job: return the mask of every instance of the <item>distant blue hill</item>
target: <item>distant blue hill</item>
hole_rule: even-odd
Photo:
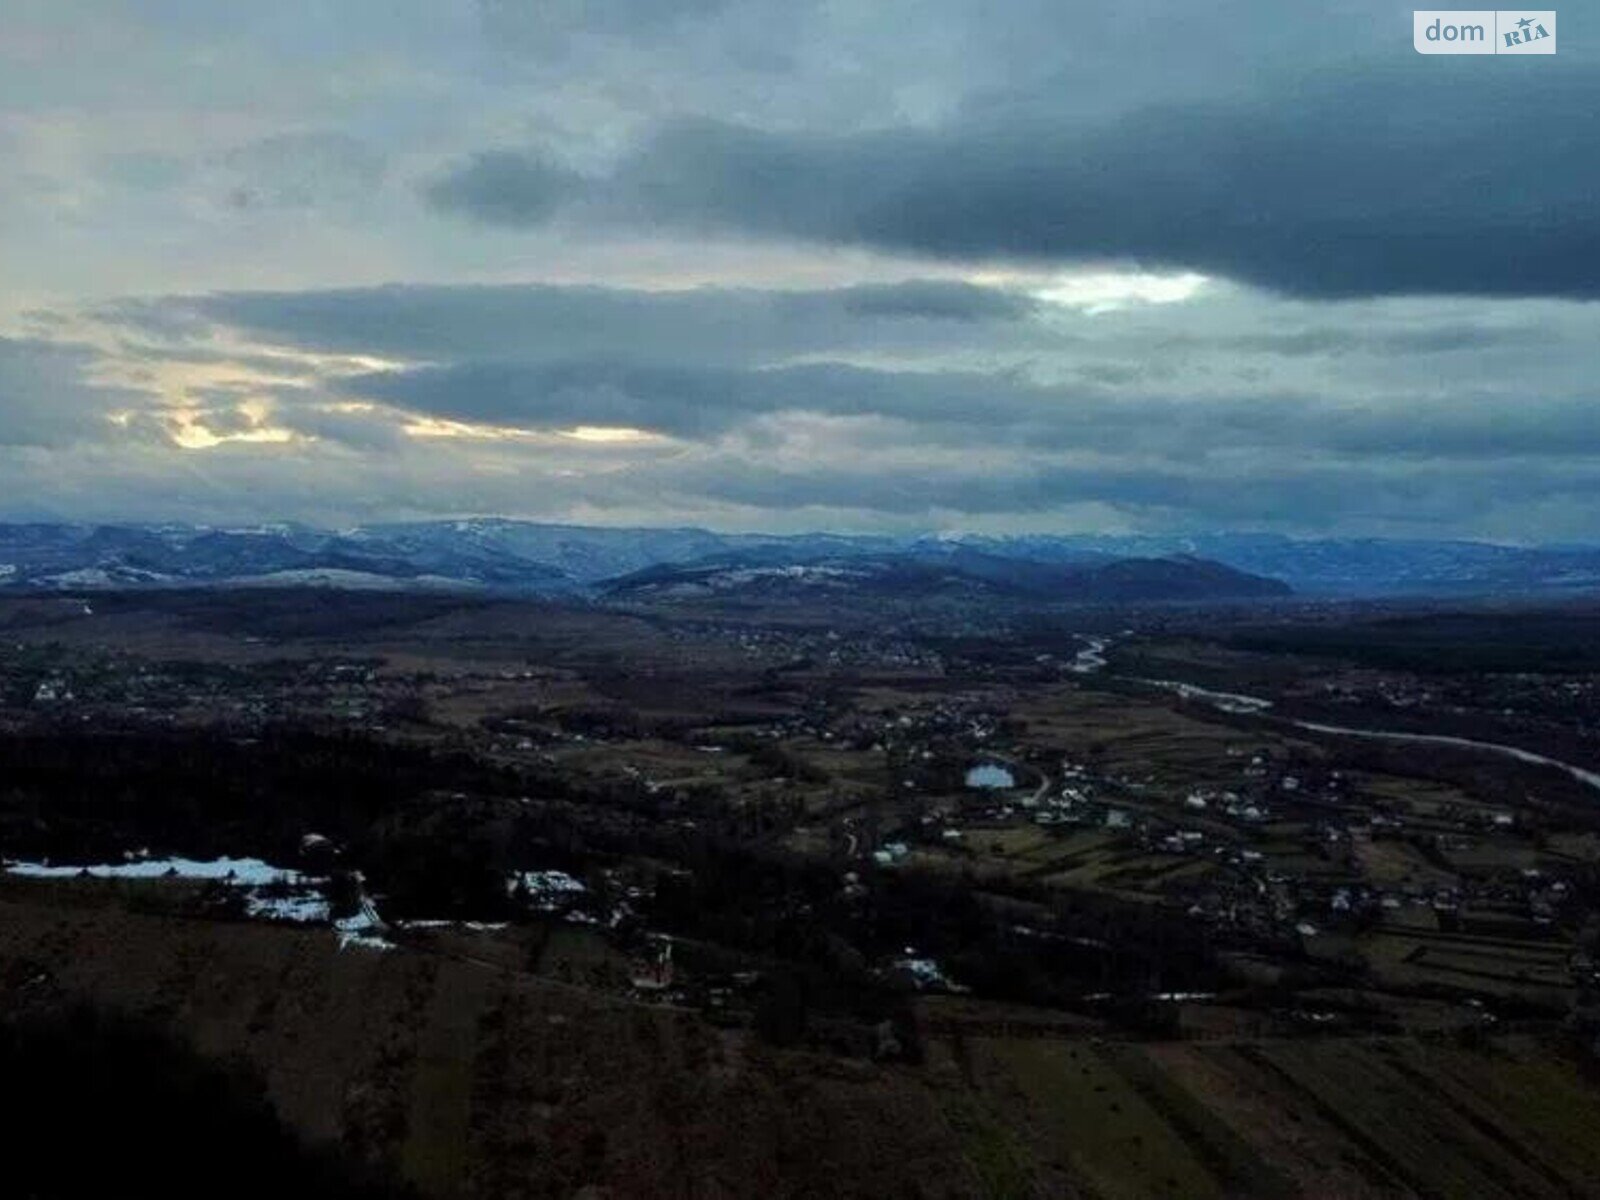
[[[1299,540],[1277,535],[1224,533],[1187,536],[728,534],[693,528],[609,528],[477,518],[369,525],[336,531],[289,523],[224,528],[179,524],[0,524],[0,588],[76,590],[152,586],[315,584],[344,587],[456,588],[529,595],[616,595],[650,586],[650,570],[659,568],[808,567],[873,559],[881,576],[927,581],[935,568],[960,586],[1007,595],[1200,596],[1223,594],[1240,583],[1228,574],[1207,576],[1208,567],[1281,584],[1309,596],[1488,595],[1564,594],[1600,590],[1600,547],[1576,545],[1517,547],[1465,541],[1350,539]],[[1244,585],[1240,595],[1268,595],[1275,589]]]

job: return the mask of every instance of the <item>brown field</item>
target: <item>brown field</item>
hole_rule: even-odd
[[[0,977],[8,981],[8,1004],[41,1003],[50,995],[82,997],[171,1025],[213,1056],[242,1055],[262,1076],[274,1105],[303,1135],[387,1163],[434,1196],[571,1196],[586,1186],[612,1196],[885,1195],[965,1196],[979,1194],[977,1183],[924,1080],[909,1070],[768,1050],[742,1032],[716,1030],[691,1014],[646,1007],[455,955],[409,950],[339,952],[332,934],[250,924],[219,924],[129,911],[108,895],[62,907],[44,888],[8,883],[0,905]]]
[[[11,881],[0,895],[0,966],[9,1008],[75,996],[162,1021],[214,1056],[243,1056],[262,1076],[275,1107],[306,1136],[386,1164],[433,1196],[653,1196],[1164,1197],[1537,1197],[1593,1194],[1600,1094],[1563,1055],[1531,1037],[1508,1036],[1479,1051],[1412,1039],[1245,1039],[1228,1032],[1224,1009],[1199,1040],[1143,1044],[1103,1040],[1087,1018],[953,997],[922,1002],[927,1057],[920,1066],[892,1066],[765,1048],[744,1031],[715,1029],[692,1013],[640,1005],[581,986],[589,973],[621,969],[613,951],[585,930],[556,929],[529,975],[517,937],[430,931],[413,949],[338,952],[330,932],[186,919],[159,911],[160,886]]]

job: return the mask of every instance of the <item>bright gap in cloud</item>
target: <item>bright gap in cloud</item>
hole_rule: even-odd
[[[619,443],[657,440],[658,435],[642,429],[631,427],[579,426],[561,432],[561,436],[578,441],[608,443]]]
[[[1082,310],[1087,314],[1094,315],[1144,304],[1165,304],[1185,301],[1199,293],[1210,281],[1206,276],[1191,272],[1169,275],[1140,272],[1091,271],[1066,273],[1058,276],[1046,285],[1035,289],[1033,295],[1046,302]]]
[[[197,420],[185,414],[179,414],[174,417],[174,426],[171,433],[172,442],[181,449],[190,450],[208,449],[229,442],[264,444],[284,444],[294,440],[293,431],[284,428],[262,427],[245,431],[220,434],[212,432]]]
[[[402,428],[404,433],[415,438],[455,438],[488,441],[528,441],[553,443],[562,440],[607,444],[645,443],[663,441],[662,435],[640,428],[615,426],[579,426],[557,430],[543,430],[462,422],[432,417],[414,416]]]

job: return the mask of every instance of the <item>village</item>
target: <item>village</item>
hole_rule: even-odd
[[[1095,893],[1176,913],[1220,945],[1259,956],[1353,968],[1374,989],[1454,988],[1459,1002],[1515,993],[1559,1011],[1592,976],[1591,955],[1575,936],[1594,836],[1554,825],[1549,814],[1343,764],[1337,749],[1267,731],[1197,724],[1193,705],[1095,688],[1110,641],[1097,635],[1007,666],[924,639],[807,626],[695,621],[666,625],[659,664],[620,682],[579,655],[452,659],[432,649],[350,646],[335,652],[245,638],[228,657],[171,660],[55,640],[10,643],[0,655],[0,720],[14,727],[178,728],[191,723],[251,738],[290,719],[462,752],[605,791],[661,827],[728,836],[829,865],[858,904],[892,875],[925,875],[999,893]],[[607,970],[587,977],[664,1002],[724,1007],[758,972],[660,971],[669,937],[649,926],[657,872],[620,865],[594,871],[523,870],[514,908],[528,919],[587,927]],[[962,991],[959,975],[910,945],[879,957],[875,970],[917,992]],[[1394,708],[1434,702],[1432,687],[1369,677],[1368,686]],[[413,939],[445,923],[422,916],[392,927]],[[1351,678],[1328,688],[1332,703],[1355,703],[1361,694]],[[501,934],[505,920],[467,922],[467,933]],[[1562,683],[1564,695],[1583,701],[1590,685]],[[349,921],[314,906],[296,912]],[[555,891],[527,880],[569,880]],[[282,919],[270,904],[251,915]],[[698,680],[684,661],[706,664]]]
[[[368,979],[389,1013],[362,1077],[392,1115],[432,1061],[416,1036],[470,1040],[490,1098],[563,1046],[581,1011],[639,1032],[636,1062],[657,1062],[655,1022],[747,1071],[758,1062],[811,1079],[898,1080],[918,1095],[944,1087],[954,1120],[980,1092],[965,1071],[1034,1088],[1081,1080],[1081,1091],[1037,1093],[1040,1114],[1071,1111],[1109,1137],[1173,1137],[1169,1101],[1147,1102],[1149,1060],[1219,1106],[1241,1086],[1273,1088],[1284,1105],[1359,1094],[1378,1075],[1428,1109],[1436,1071],[1476,1069],[1480,1055],[1513,1055],[1543,1073],[1600,1045],[1600,828],[1582,778],[1502,754],[1321,732],[1354,725],[1457,732],[1460,676],[1235,651],[1228,616],[1209,645],[1172,614],[1047,622],[994,634],[797,613],[708,618],[531,604],[453,607],[436,601],[344,606],[339,631],[285,601],[265,611],[222,596],[200,603],[198,627],[80,603],[29,601],[48,621],[12,615],[0,644],[0,734],[10,788],[0,793],[0,964],[29,997],[71,980],[143,1011],[208,1011],[234,993],[265,997],[229,1020],[246,1053],[319,1031],[296,998],[309,979]],[[1499,708],[1494,727],[1463,730],[1576,757],[1592,679],[1558,671],[1482,675]],[[567,1075],[594,1073],[619,1052],[615,1039],[586,1044]],[[212,961],[249,986],[211,990]],[[561,1023],[527,1022],[529,996]]]

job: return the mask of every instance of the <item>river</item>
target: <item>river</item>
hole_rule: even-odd
[[[1600,773],[1514,746],[1446,735],[1390,730],[1358,728],[1291,718],[1277,717],[1291,726],[1315,733],[1421,744],[1438,745],[1489,752],[1527,763],[1561,770],[1582,784],[1600,792]],[[1188,700],[1199,700],[1225,712],[1239,714],[1263,714],[1274,707],[1274,702],[1265,698],[1213,690],[1180,681],[1126,676],[1111,677],[1171,691]],[[1081,674],[1094,673],[1104,666],[1106,642],[1095,638],[1093,659],[1098,659],[1098,665],[1074,665],[1073,670]],[[1079,664],[1085,657],[1080,652]]]

